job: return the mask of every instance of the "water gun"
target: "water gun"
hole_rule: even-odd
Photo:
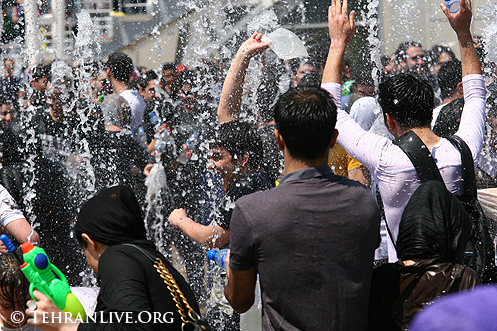
[[[86,313],[83,307],[75,295],[71,291],[67,280],[63,273],[58,268],[51,264],[47,255],[42,248],[34,246],[29,242],[25,242],[21,246],[24,262],[20,267],[22,271],[30,283],[29,292],[33,300],[37,301],[33,294],[33,290],[35,289],[41,292],[54,302],[55,305],[64,312],[71,313],[71,317],[86,320]]]

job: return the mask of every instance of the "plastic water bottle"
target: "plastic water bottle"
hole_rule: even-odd
[[[136,135],[136,139],[140,145],[143,149],[147,149],[148,148],[147,137],[143,127],[139,127]]]
[[[192,152],[195,149],[196,145],[198,136],[199,138],[199,133],[197,132],[193,132],[190,136],[186,142],[182,147],[183,149],[178,156],[177,159],[178,162],[184,165],[187,163],[190,156]]]
[[[160,132],[157,132],[154,137],[156,138],[155,145],[154,143],[154,148],[157,153],[161,153],[165,151],[168,145],[173,147],[173,155],[176,154],[176,147],[175,142],[173,137],[170,133],[168,128],[166,127],[165,129]]]
[[[447,9],[452,13],[456,13],[459,11],[460,5],[460,1],[458,0],[444,0],[444,4]]]
[[[156,132],[163,123],[156,114],[152,111],[148,114],[149,116],[150,122],[153,126]]]
[[[214,261],[217,265],[225,270],[226,270],[226,268],[224,262],[225,259],[228,251],[228,249],[224,249],[220,250],[209,250],[207,253],[207,258],[212,261]]]

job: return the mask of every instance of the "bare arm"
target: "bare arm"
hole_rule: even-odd
[[[460,8],[458,12],[454,14],[449,12],[445,5],[441,3],[441,7],[449,22],[454,31],[456,32],[461,53],[462,73],[463,77],[470,74],[481,74],[481,67],[477,56],[474,47],[472,36],[470,31],[472,16],[471,0],[460,0]]]
[[[244,271],[231,270],[229,266],[229,261],[230,251],[228,251],[225,261],[228,282],[224,291],[226,299],[230,302],[230,304],[237,312],[242,313],[246,312],[253,305],[255,296],[255,288],[257,277],[257,271],[256,267],[252,267],[251,269]]]
[[[168,220],[172,226],[184,232],[188,237],[201,245],[210,249],[215,248],[220,248],[226,245],[230,239],[230,232],[215,224],[211,224],[207,226],[197,223],[188,217],[184,209],[175,209],[169,216]]]
[[[27,220],[22,218],[8,223],[5,227],[9,234],[11,234],[19,243],[23,243],[28,241],[28,236],[31,235],[29,241],[34,244],[39,244],[39,234],[34,230],[32,234],[31,233],[31,226]]]
[[[341,80],[343,67],[343,61],[346,47],[350,41],[351,41],[355,31],[355,26],[354,22],[355,14],[353,10],[349,16],[348,11],[347,0],[343,0],[343,6],[341,5],[340,0],[332,0],[331,5],[328,10],[328,22],[329,34],[331,43],[325,67],[323,74],[322,83],[336,83],[341,84]]]
[[[263,34],[255,33],[251,38],[244,42],[238,51],[231,65],[224,82],[218,110],[218,120],[220,124],[239,119],[243,90],[243,86],[248,66],[251,58],[267,49],[268,45],[267,43],[261,41],[262,35]]]

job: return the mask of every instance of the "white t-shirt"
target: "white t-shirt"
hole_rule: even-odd
[[[0,221],[1,225],[5,227],[9,223],[16,220],[25,218],[23,214],[19,209],[16,203],[12,197],[6,189],[0,184]]]
[[[433,112],[431,126],[432,130],[434,126],[439,115],[441,110],[446,104],[442,104],[438,106],[433,110]]]
[[[138,92],[137,90],[126,90],[118,94],[122,97],[127,101],[131,109],[131,128],[132,132],[137,132],[138,128],[142,126],[143,120],[143,116],[146,109],[146,104],[142,96]]]
[[[364,130],[343,110],[338,110],[338,114],[336,127],[339,131],[338,142],[346,151],[369,169],[373,178],[378,184],[383,202],[387,223],[395,241],[397,238],[399,225],[403,211],[411,195],[421,183],[416,171],[407,155],[389,139]],[[485,89],[482,75],[466,75],[463,79],[464,97],[465,103],[459,129],[456,134],[466,142],[471,150],[475,166],[482,147],[484,133],[486,109],[485,104]],[[446,139],[442,138],[439,143],[432,148],[431,152],[449,191],[457,195],[462,192],[462,174],[461,157],[459,150]],[[326,83],[321,86],[332,95],[335,101],[339,106],[341,91],[341,85],[334,83]],[[394,263],[397,259],[395,248],[390,239],[388,248],[389,260]]]

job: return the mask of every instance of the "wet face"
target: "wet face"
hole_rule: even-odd
[[[413,46],[406,51],[407,56],[406,59],[406,63],[409,68],[417,68],[415,69],[420,70],[424,67],[425,63],[423,51],[421,47]]]
[[[295,77],[294,86],[295,87],[297,86],[304,76],[317,73],[317,71],[316,67],[307,65],[303,65],[301,64],[298,69]]]
[[[47,88],[47,84],[48,76],[47,77],[43,77],[38,79],[31,82],[31,87],[36,90],[40,92],[45,92]]]
[[[5,72],[7,75],[8,76],[12,76],[13,71],[14,67],[14,62],[11,60],[7,60],[4,62],[4,66]]]
[[[11,105],[9,104],[2,104],[1,108],[0,109],[0,126],[3,128],[5,128],[8,124],[13,119],[11,111]]]
[[[224,148],[220,147],[215,147],[211,149],[210,154],[208,165],[208,169],[216,171],[220,176],[222,180],[224,190],[227,191],[234,177],[234,174],[237,168],[234,162],[233,162],[231,154]]]
[[[107,77],[107,73],[106,70],[102,70],[104,71],[101,71],[96,80],[95,86],[98,94],[103,94],[108,95],[113,93],[111,85]]]
[[[166,69],[168,70],[164,70],[163,73],[162,79],[163,81],[166,85],[170,85],[175,79],[176,78],[176,74],[174,70],[172,69]]]
[[[146,101],[150,100],[156,97],[155,90],[156,84],[154,80],[151,80],[145,89],[140,88],[140,94],[143,98]]]
[[[184,107],[187,112],[192,113],[199,111],[201,96],[197,93],[199,93],[199,88],[195,86],[189,84],[185,84],[179,91],[179,95],[181,99],[183,102]]]
[[[441,53],[437,61],[437,63],[434,67],[434,71],[438,74],[439,71],[442,65],[453,60],[451,56],[447,53]]]
[[[96,272],[98,272],[98,266],[100,255],[94,251],[89,243],[87,243],[86,247],[82,247],[89,266]]]
[[[368,96],[375,96],[375,88],[374,86],[359,84],[357,84],[356,94],[357,92],[357,94],[360,98]]]

